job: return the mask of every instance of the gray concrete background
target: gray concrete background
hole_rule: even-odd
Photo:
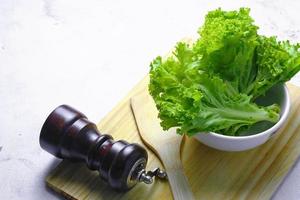
[[[39,132],[43,122],[51,110],[63,103],[69,104],[77,108],[87,115],[91,120],[97,122],[109,112],[113,107],[148,71],[149,62],[156,56],[167,52],[177,41],[186,36],[195,35],[197,29],[202,23],[207,11],[220,7],[227,9],[235,9],[241,6],[251,7],[253,16],[260,27],[260,32],[269,35],[277,35],[282,39],[287,39],[300,42],[300,2],[291,0],[279,1],[214,1],[210,0],[196,1],[192,0],[182,1],[160,0],[145,1],[129,0],[125,1],[117,0],[97,0],[83,1],[67,0],[63,1],[53,0],[0,0],[0,199],[58,199],[62,198],[45,188],[44,179],[47,173],[57,165],[59,160],[40,149],[38,142]],[[272,199],[278,200],[282,199],[297,200],[300,196],[300,164],[298,163],[291,171]],[[300,79],[297,75],[292,81],[300,86]]]

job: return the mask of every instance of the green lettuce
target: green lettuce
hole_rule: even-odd
[[[197,54],[202,56],[201,62],[203,63],[203,67],[208,71],[221,76],[224,80],[229,81],[239,92],[243,92],[247,87],[247,85],[255,78],[255,67],[253,67],[254,57],[254,51],[258,44],[257,37],[257,31],[258,27],[253,24],[253,20],[249,15],[249,9],[245,8],[242,8],[238,11],[231,11],[227,12],[220,9],[215,10],[208,13],[205,19],[205,23],[199,30],[200,39],[198,39],[194,47],[197,52]]]
[[[248,84],[245,93],[254,97],[254,98],[264,94],[268,90],[274,85],[279,83],[283,83],[291,79],[300,69],[300,44],[291,45],[289,41],[277,41],[276,37],[269,37],[261,36],[258,38],[259,44],[256,50],[256,65],[255,67],[257,71],[255,78],[252,82]]]
[[[159,111],[162,129],[166,130],[172,127],[177,127],[177,133],[191,135],[200,132],[216,132],[228,135],[238,135],[243,131],[258,122],[267,121],[274,123],[278,122],[280,110],[278,105],[259,106],[254,102],[257,97],[262,95],[274,85],[288,80],[300,70],[300,61],[299,44],[293,45],[287,41],[281,42],[277,41],[275,37],[265,37],[257,34],[258,27],[253,24],[253,20],[249,15],[250,9],[242,8],[238,11],[223,11],[219,9],[209,12],[206,17],[204,25],[198,31],[200,37],[192,44],[181,42],[177,43],[173,54],[163,58],[159,56],[153,60],[150,66],[150,76],[149,91],[153,98]]]
[[[192,53],[187,44],[182,43],[178,43],[173,57],[169,57],[164,61],[161,57],[157,57],[151,64],[150,81],[149,90],[155,101],[159,112],[159,116],[162,120],[161,124],[164,129],[168,129],[172,127],[178,127],[177,132],[192,135],[198,132],[210,131],[226,133],[228,135],[234,135],[241,127],[245,128],[254,123],[264,120],[275,122],[278,120],[278,106],[274,105],[266,107],[258,107],[255,103],[251,103],[251,96],[237,92],[231,85],[227,83],[217,76],[210,75],[204,71],[198,69],[197,61],[193,62]]]

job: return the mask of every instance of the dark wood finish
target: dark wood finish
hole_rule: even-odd
[[[127,183],[127,178],[136,161],[142,158],[147,159],[147,153],[145,149],[139,145],[134,143],[130,144],[127,142],[122,140],[116,141],[109,135],[100,133],[97,129],[96,125],[88,120],[83,114],[71,107],[66,105],[61,105],[54,110],[47,118],[41,130],[40,137],[40,144],[43,149],[57,157],[74,161],[85,162],[90,170],[98,170],[102,179],[106,180],[111,187],[120,190],[126,190],[131,188]]]

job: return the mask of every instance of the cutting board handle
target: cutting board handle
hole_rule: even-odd
[[[160,158],[165,162],[163,162],[168,178],[169,184],[170,184],[174,199],[177,200],[193,200],[195,199],[193,194],[190,188],[187,177],[185,176],[183,166],[180,157],[180,142],[176,145],[172,143],[166,143],[160,155]],[[173,149],[173,151],[168,151],[165,149]],[[174,145],[173,147],[170,146]]]
[[[193,200],[194,198],[193,194],[190,189],[187,178],[185,176],[182,168],[166,168],[166,170],[173,195],[174,199],[177,200]]]

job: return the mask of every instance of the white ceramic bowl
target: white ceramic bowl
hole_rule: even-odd
[[[258,123],[249,129],[247,132],[243,133],[243,136],[228,136],[212,132],[206,133],[199,133],[194,136],[195,138],[206,145],[211,147],[217,149],[225,151],[242,151],[254,148],[264,143],[270,139],[286,121],[290,108],[290,99],[286,85],[280,84],[273,87],[267,92],[265,96],[257,99],[256,103],[259,105],[271,105],[272,103],[276,103],[280,106],[281,110],[280,117],[279,121],[274,125],[267,122],[262,122]]]

